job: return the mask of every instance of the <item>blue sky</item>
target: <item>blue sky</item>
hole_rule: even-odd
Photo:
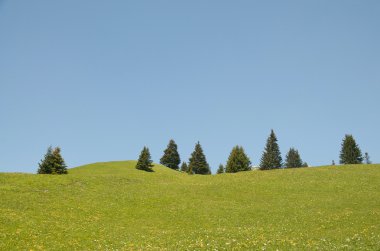
[[[73,1],[37,1],[0,0],[0,171],[34,172],[48,145],[61,146],[63,156],[70,167],[101,161],[136,159],[144,145],[150,148],[153,160],[157,162],[171,137],[177,142],[182,161],[188,159],[198,139],[214,172],[226,160],[233,146],[238,144],[243,146],[254,165],[258,165],[269,131],[274,128],[283,157],[291,146],[297,148],[305,161],[314,166],[338,162],[341,142],[345,134],[353,134],[363,152],[368,152],[373,162],[380,162],[379,108],[380,78],[380,1],[323,1],[143,1]]]

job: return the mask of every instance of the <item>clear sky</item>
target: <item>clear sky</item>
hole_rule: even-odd
[[[144,145],[149,147],[154,161],[158,162],[171,137],[177,142],[182,161],[188,159],[198,139],[214,172],[220,163],[225,163],[233,146],[238,144],[243,146],[254,165],[258,165],[267,138],[272,128],[276,132],[283,158],[290,147],[296,147],[305,161],[314,166],[338,162],[341,142],[345,134],[352,134],[363,151],[368,152],[373,162],[380,162],[379,103],[380,83],[380,1],[376,0],[252,1],[206,1],[202,0],[180,1],[100,1],[88,0],[42,1],[0,0],[0,171],[35,172],[39,161],[49,145],[59,146],[69,167],[101,161],[136,159]]]

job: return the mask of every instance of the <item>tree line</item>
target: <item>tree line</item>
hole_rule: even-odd
[[[160,160],[160,164],[175,170],[179,170],[191,174],[211,174],[211,171],[202,148],[199,142],[197,142],[188,163],[181,161],[175,141],[171,139]],[[287,153],[283,163],[277,137],[272,129],[268,138],[260,161],[259,170],[267,170],[283,168],[293,168],[308,167],[308,164],[302,160],[298,150],[292,147]],[[243,147],[241,146],[234,146],[228,158],[226,165],[220,164],[217,170],[217,174],[226,173],[233,173],[252,170],[251,162]],[[364,159],[367,164],[371,164],[368,153],[363,157],[360,149],[352,135],[345,135],[341,145],[340,160],[340,164],[362,164]],[[141,170],[152,171],[152,162],[148,148],[145,146],[140,155],[136,168]]]
[[[181,162],[177,144],[171,138],[160,160],[160,164],[172,169],[181,171],[190,174],[198,174],[207,175],[212,173],[201,145],[200,142],[197,142],[188,162]],[[293,168],[308,167],[307,163],[303,161],[297,149],[290,148],[285,157],[285,161],[282,160],[281,154],[276,135],[272,129],[268,138],[262,155],[260,161],[259,170],[267,170],[283,168]],[[217,170],[217,174],[226,173],[234,173],[244,171],[248,171],[253,169],[250,159],[242,146],[235,146],[231,151],[225,166],[221,163]],[[340,157],[340,164],[362,164],[364,159],[366,164],[371,164],[368,153],[363,156],[359,147],[352,135],[345,135],[341,145]],[[57,147],[53,149],[50,145],[42,161],[39,163],[38,174],[67,174],[67,167],[60,153],[61,149]],[[150,153],[149,148],[144,146],[140,154],[136,165],[136,169],[152,172],[153,162]]]

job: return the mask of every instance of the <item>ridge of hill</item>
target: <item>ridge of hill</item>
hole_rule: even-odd
[[[136,161],[117,161],[96,163],[69,169],[69,175],[44,175],[0,173],[0,250],[42,250],[93,249],[108,250],[165,249],[169,250],[228,249],[326,249],[379,249],[380,243],[380,165],[355,165],[240,172],[235,174],[207,175],[189,175],[158,165],[153,166],[154,172],[144,172],[134,168]]]

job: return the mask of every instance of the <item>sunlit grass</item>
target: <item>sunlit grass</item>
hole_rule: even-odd
[[[187,175],[161,166],[155,166],[152,173],[135,170],[135,161],[98,163],[72,169],[65,175],[0,174],[0,250],[94,250],[112,250],[165,249],[169,250],[226,249],[251,249],[286,250],[290,249],[313,250],[318,249],[379,250],[380,243],[380,165],[358,165],[266,171],[256,171],[210,176]]]

